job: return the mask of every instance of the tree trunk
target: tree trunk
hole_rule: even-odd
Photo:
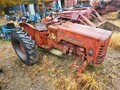
[[[45,5],[44,0],[41,0],[42,8],[43,13],[43,17],[45,17]]]

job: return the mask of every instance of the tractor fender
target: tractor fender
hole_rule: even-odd
[[[22,27],[23,27],[23,31],[24,29],[28,34],[29,35],[33,38],[31,39],[35,39],[35,32],[36,28],[30,24],[21,22],[21,23],[18,24]]]

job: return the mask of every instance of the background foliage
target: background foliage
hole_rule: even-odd
[[[4,8],[10,6],[16,5],[21,3],[22,0],[0,0],[0,14],[2,14]]]
[[[28,2],[26,3],[30,2],[28,3],[37,3],[37,0],[0,0],[0,14],[2,14],[4,8],[7,7],[19,4],[23,2],[24,3]]]

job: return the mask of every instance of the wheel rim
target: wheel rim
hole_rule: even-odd
[[[20,42],[20,47],[21,51],[25,53],[25,49],[21,43]]]
[[[21,44],[18,40],[14,39],[12,43],[13,43],[14,48],[19,57],[24,61],[28,58],[27,57],[25,49],[23,45],[22,46],[22,42]]]

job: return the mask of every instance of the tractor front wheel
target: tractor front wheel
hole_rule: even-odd
[[[15,51],[19,57],[22,61],[23,62],[28,65],[32,65],[36,63],[38,58],[38,54],[37,47],[35,44],[34,40],[32,40],[32,38],[24,31],[19,28],[18,28],[14,30],[11,35],[11,39],[12,45]]]

